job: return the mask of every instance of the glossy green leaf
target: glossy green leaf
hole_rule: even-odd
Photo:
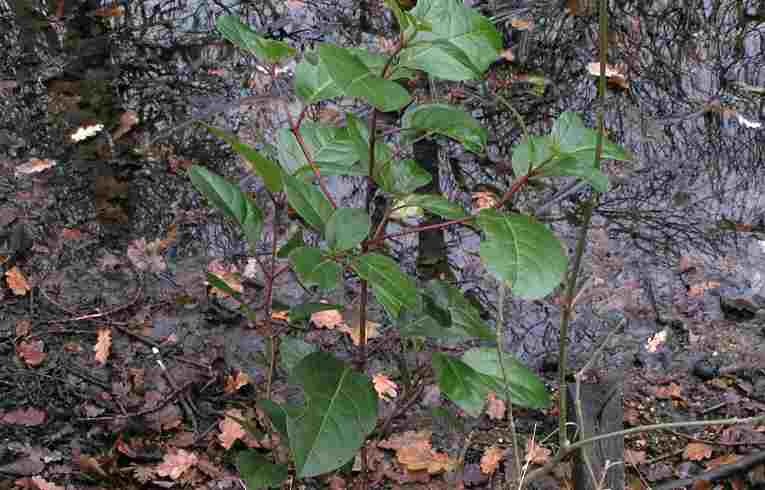
[[[449,313],[451,322],[450,327],[456,332],[460,332],[460,336],[475,338],[491,342],[495,341],[494,333],[480,316],[479,311],[465,298],[463,293],[455,286],[447,282],[439,280],[431,280],[426,284],[425,294],[434,302],[435,306]]]
[[[196,189],[204,195],[207,199],[227,216],[235,221],[243,231],[250,244],[253,248],[260,238],[263,220],[262,214],[250,197],[236,185],[229,182],[222,177],[198,165],[194,165],[188,171],[189,178]]]
[[[450,201],[441,195],[431,194],[412,194],[401,199],[396,202],[396,207],[407,207],[412,206],[425,209],[432,213],[449,220],[455,220],[468,217],[468,215],[460,204]]]
[[[509,285],[516,296],[526,299],[539,299],[552,292],[560,283],[567,269],[567,259],[560,242],[547,227],[528,216],[516,214],[505,215],[494,209],[485,209],[478,214],[478,224],[486,235],[480,246],[480,255],[489,272]]]
[[[237,136],[214,127],[205,125],[210,132],[227,142],[235,151],[246,159],[254,171],[262,178],[267,189],[271,192],[276,193],[282,191],[282,170],[276,163],[264,157],[253,148],[248,145],[241,142]]]
[[[352,47],[347,49],[350,53],[355,56],[375,75],[382,76],[383,70],[388,60],[389,56],[384,54],[371,52],[365,49]],[[397,65],[392,65],[393,69],[386,78],[390,80],[405,79],[410,79],[416,77],[416,71],[403,67],[394,68]]]
[[[338,468],[354,457],[376,425],[378,410],[377,395],[369,378],[356,372],[352,367],[323,352],[316,352],[305,357],[293,370],[289,383],[302,385],[306,399],[306,403],[299,415],[288,417],[287,422],[291,451],[295,462],[295,470],[299,478],[315,476]]]
[[[341,96],[343,92],[335,83],[326,66],[316,59],[314,63],[310,62],[311,56],[305,56],[296,67],[295,72],[295,93],[307,104],[311,104]]]
[[[404,194],[409,194],[426,185],[432,180],[432,176],[415,161],[410,159],[398,160],[376,161],[374,169],[374,179],[382,189],[389,193]]]
[[[276,64],[287,58],[294,56],[297,51],[284,42],[276,40],[265,38],[259,35],[247,25],[242,22],[238,16],[227,15],[218,17],[216,21],[216,27],[224,37],[235,45],[249,52],[266,63]]]
[[[519,143],[513,147],[512,160],[513,170],[516,176],[526,175],[532,170],[538,169],[541,165],[550,163],[556,155],[553,150],[554,148],[554,142],[550,136],[532,136],[529,138],[525,138]]]
[[[287,194],[288,202],[305,221],[316,230],[323,234],[325,227],[327,221],[334,211],[332,205],[320,190],[315,186],[299,178],[288,175],[284,175],[284,179],[285,189]]]
[[[326,231],[326,239],[331,249],[343,251],[352,249],[363,242],[369,234],[371,223],[370,217],[363,209],[357,208],[337,208],[327,222]]]
[[[490,390],[485,377],[460,360],[435,351],[432,361],[432,366],[439,388],[443,394],[469,415],[476,417],[482,413]]]
[[[348,96],[362,98],[383,112],[395,111],[407,105],[411,100],[409,93],[398,83],[385,79],[371,72],[367,66],[356,56],[346,49],[324,43],[318,50],[321,60],[327,67],[338,87]]]
[[[289,258],[291,265],[305,286],[311,286],[316,285],[323,290],[331,290],[336,288],[340,282],[342,271],[342,267],[330,258],[324,255],[321,249],[310,247],[299,247],[289,254]]]
[[[236,466],[242,479],[246,483],[248,488],[256,489],[280,487],[283,482],[289,477],[288,466],[284,464],[274,464],[256,451],[254,450],[248,450],[238,453]]]
[[[308,166],[308,161],[303,151],[293,133],[287,128],[281,128],[276,132],[279,163],[285,172],[291,175],[296,173],[301,168]]]
[[[512,404],[528,408],[540,409],[549,407],[552,402],[548,391],[544,383],[537,375],[508,353],[504,353],[503,358]],[[498,388],[489,387],[495,392],[498,398],[505,398],[506,391],[503,380],[502,372],[497,350],[493,348],[473,348],[463,354],[462,361],[479,373],[491,378]]]
[[[306,122],[301,126],[300,133],[309,149],[310,155],[314,162],[318,165],[329,164],[350,167],[359,160],[357,149],[350,137],[346,128],[341,128],[324,126],[316,123]]]
[[[389,257],[373,253],[363,255],[355,259],[351,265],[355,272],[363,279],[369,282],[377,299],[386,309],[392,318],[397,318],[403,308],[417,311],[420,306],[420,296],[415,281],[409,276],[403,273],[397,263]]]
[[[410,12],[412,16],[431,26],[431,31],[419,30],[400,54],[400,65],[423,70],[439,78],[458,81],[480,78],[485,70],[498,58],[503,48],[502,37],[490,21],[475,10],[453,0],[418,0],[417,5]]]
[[[566,154],[584,153],[593,155],[591,160],[594,166],[594,160],[595,150],[597,143],[597,133],[595,130],[585,127],[581,119],[576,113],[568,112],[564,112],[556,121],[551,132],[551,136],[557,144],[561,153]],[[609,159],[623,161],[632,160],[631,155],[622,147],[611,142],[608,138],[603,138],[603,146],[602,159]]]
[[[403,128],[416,130],[422,132],[438,134],[454,139],[464,145],[467,150],[476,153],[482,153],[487,143],[488,137],[488,131],[480,125],[477,120],[463,109],[446,104],[428,104],[419,106],[406,112],[403,118]],[[416,133],[412,132],[412,137],[416,137]]]
[[[282,368],[289,373],[298,365],[300,361],[308,355],[318,350],[314,345],[292,336],[284,336],[279,346],[279,354]]]

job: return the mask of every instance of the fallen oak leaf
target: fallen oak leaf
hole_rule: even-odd
[[[110,351],[111,343],[111,330],[107,328],[103,328],[98,330],[98,335],[97,342],[94,348],[96,361],[102,365],[104,365],[108,359]]]
[[[501,460],[504,458],[508,451],[507,449],[502,449],[496,446],[489,446],[484,452],[480,461],[480,466],[481,470],[484,474],[491,475],[495,473]]]
[[[197,462],[197,457],[195,453],[181,449],[176,452],[170,452],[165,455],[162,463],[159,464],[156,469],[157,475],[162,476],[168,476],[174,480],[178,480],[182,474],[194,466]]]

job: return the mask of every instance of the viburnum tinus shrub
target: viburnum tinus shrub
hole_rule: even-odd
[[[495,207],[470,216],[461,205],[440,195],[415,192],[432,178],[414,159],[399,157],[412,152],[397,151],[377,133],[375,114],[368,125],[349,111],[341,128],[306,120],[307,110],[314,104],[340,97],[358,98],[382,113],[407,108],[401,119],[399,150],[409,148],[420,138],[438,135],[453,139],[475,154],[485,152],[488,132],[464,109],[444,103],[417,104],[401,83],[423,72],[435,78],[454,81],[478,80],[502,52],[502,38],[489,20],[455,0],[419,0],[411,11],[402,11],[395,0],[385,0],[398,22],[400,33],[390,55],[325,44],[303,54],[295,69],[294,91],[304,105],[301,113],[277,133],[278,162],[272,161],[226,132],[209,127],[247,160],[277,205],[288,203],[301,218],[300,225],[321,237],[321,247],[306,246],[300,233],[293,236],[263,267],[267,282],[266,318],[270,318],[273,279],[284,270],[276,268],[276,257],[288,257],[289,265],[305,285],[327,291],[339,287],[345,270],[358,276],[362,284],[361,337],[360,356],[365,363],[366,293],[370,290],[402,336],[458,341],[479,339],[491,347],[472,348],[459,357],[433,351],[432,367],[441,392],[471,417],[481,414],[490,391],[522,407],[543,408],[551,402],[542,380],[509,354],[499,352],[495,333],[456,286],[436,279],[420,285],[385,252],[386,223],[401,207],[419,207],[446,220],[440,227],[470,222],[482,232],[480,256],[488,271],[520,298],[538,300],[558,287],[568,267],[564,249],[551,230],[532,216],[506,211],[504,204],[532,180],[573,175],[589,182],[596,191],[606,191],[609,181],[595,165],[596,132],[585,127],[574,113],[561,114],[549,135],[527,136],[513,149],[512,162],[517,179]],[[271,363],[268,395],[257,404],[289,447],[290,461],[278,461],[275,453],[244,451],[238,457],[238,467],[251,488],[279,486],[289,475],[290,464],[296,478],[309,477],[335,470],[352,459],[378,424],[378,397],[364,371],[288,336],[276,340],[301,352],[302,359],[290,365],[289,382],[302,388],[305,400],[301,405],[277,404],[269,399],[275,359]],[[232,183],[199,165],[188,170],[192,183],[215,206],[240,226],[253,251],[261,238],[263,214],[251,198]],[[263,38],[234,16],[219,17],[217,27],[226,39],[272,68],[297,54],[284,42]],[[367,207],[341,208],[325,185],[325,177],[340,175],[367,180],[369,191],[386,194],[390,208],[383,210],[381,223],[373,222],[369,212],[372,195],[367,195]],[[622,148],[605,140],[603,158],[622,160],[629,158]],[[293,305],[292,317],[329,308],[322,304]],[[214,286],[227,289],[221,278],[209,277]]]

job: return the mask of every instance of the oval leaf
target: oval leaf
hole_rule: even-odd
[[[475,417],[481,415],[490,390],[482,375],[458,359],[437,352],[433,354],[432,365],[438,385],[443,394],[468,414]]]
[[[275,464],[271,462],[254,450],[247,450],[238,454],[236,466],[241,476],[249,488],[270,488],[279,487],[289,476],[287,465],[279,464]]]
[[[353,208],[340,208],[335,211],[327,222],[326,231],[326,237],[329,245],[332,249],[339,250],[350,250],[363,242],[368,236],[371,225],[370,217],[363,209]]]
[[[351,367],[339,361],[328,353],[317,352],[307,356],[294,368],[290,377],[290,383],[301,385],[305,393],[306,403],[301,413],[287,418],[287,428],[297,476],[301,478],[315,476],[338,468],[354,457],[376,425],[378,409],[377,395],[369,378],[354,371]]]
[[[289,258],[294,270],[306,286],[316,285],[323,290],[330,290],[338,287],[342,271],[342,267],[330,258],[325,256],[320,249],[311,247],[299,247],[290,253]]]
[[[476,153],[481,153],[485,147],[488,139],[488,131],[481,126],[475,118],[462,109],[446,104],[429,104],[420,106],[406,112],[403,118],[403,127],[425,132],[439,134],[453,139],[464,145],[467,150]]]
[[[346,49],[326,44],[319,47],[319,55],[322,61],[327,67],[338,87],[348,96],[362,98],[383,112],[399,110],[408,104],[411,100],[409,93],[398,83],[385,79],[374,73],[356,56]]]
[[[285,59],[294,55],[297,51],[285,43],[281,41],[265,38],[259,35],[247,25],[242,22],[237,16],[228,15],[219,17],[216,22],[216,26],[223,36],[235,45],[251,53],[262,61],[273,64],[278,63]]]
[[[560,283],[567,269],[567,260],[560,242],[547,227],[528,216],[515,214],[505,215],[493,209],[483,209],[478,216],[478,223],[486,235],[481,244],[480,251],[482,260],[488,269],[494,276],[510,285],[514,294],[525,299],[539,299],[553,291]]]
[[[264,157],[252,147],[241,142],[237,136],[223,131],[211,126],[205,125],[210,132],[227,142],[235,151],[246,159],[252,168],[263,180],[267,189],[271,192],[276,193],[282,191],[282,170],[276,163]]]
[[[503,358],[512,404],[528,408],[540,409],[549,407],[552,402],[544,383],[538,376],[511,355],[504,352]],[[464,353],[462,357],[463,362],[479,373],[489,377],[499,386],[499,390],[492,388],[497,397],[504,399],[506,391],[496,348],[473,348]]]
[[[238,186],[229,182],[222,177],[200,166],[194,165],[188,171],[189,177],[196,189],[200,192],[214,205],[239,224],[249,242],[253,248],[260,238],[263,220],[262,213],[248,195],[240,190]]]
[[[334,211],[331,204],[320,190],[315,186],[299,178],[288,175],[284,175],[284,183],[289,203],[302,218],[311,226],[318,231],[323,234],[326,222],[331,216]]]
[[[355,259],[351,266],[360,277],[369,282],[378,300],[393,318],[398,318],[402,308],[418,311],[420,305],[420,296],[415,281],[409,276],[403,273],[397,263],[389,257],[373,253],[363,255]]]

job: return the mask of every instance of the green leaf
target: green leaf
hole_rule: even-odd
[[[315,186],[301,179],[285,174],[284,179],[285,189],[287,194],[288,202],[303,219],[311,226],[323,235],[326,223],[334,211],[331,204],[320,190]]]
[[[216,22],[216,27],[224,37],[235,45],[251,53],[255,56],[263,61],[271,64],[275,64],[295,55],[297,51],[284,42],[266,38],[260,36],[247,25],[242,22],[237,16],[228,15],[219,17]]]
[[[281,247],[277,253],[277,258],[287,258],[292,251],[299,247],[304,246],[303,232],[301,228],[299,228],[297,224],[292,225],[297,228],[285,244]]]
[[[318,350],[315,346],[297,338],[290,336],[284,336],[280,343],[279,350],[281,365],[290,374],[303,358],[312,353]]]
[[[368,215],[363,209],[357,208],[337,208],[327,223],[326,230],[326,238],[331,249],[343,251],[352,249],[363,242],[367,237],[369,233],[371,225],[371,221]]]
[[[400,53],[400,64],[415,69],[420,69],[440,78],[457,81],[480,78],[485,70],[498,58],[503,48],[503,39],[491,22],[473,9],[453,0],[418,0],[417,4],[410,14],[422,22],[431,26],[431,30],[418,30],[406,49]]]
[[[362,98],[383,112],[388,112],[398,110],[407,105],[411,100],[409,93],[399,84],[372,73],[362,61],[348,50],[335,46],[324,44],[319,47],[319,55],[322,61],[327,67],[338,87],[348,96]]]
[[[419,188],[428,184],[432,180],[432,176],[415,161],[410,159],[398,160],[376,161],[374,169],[374,179],[383,190],[390,193],[403,194],[411,193]],[[376,148],[381,145],[377,144]]]
[[[360,159],[355,145],[348,133],[346,128],[329,127],[310,122],[307,122],[301,125],[300,133],[309,150],[311,157],[316,165],[331,164],[347,167],[350,167]]]
[[[341,266],[323,253],[320,249],[311,247],[299,247],[289,254],[289,258],[294,270],[298,275],[305,286],[317,285],[321,290],[331,290],[337,287],[340,281],[342,270]]]
[[[308,302],[296,306],[290,309],[289,318],[290,323],[299,323],[308,321],[314,313],[331,310],[342,310],[344,306],[336,304]]]
[[[403,128],[440,134],[453,139],[464,145],[467,150],[476,153],[481,153],[487,144],[488,132],[472,116],[462,109],[446,104],[429,104],[420,106],[406,112],[403,118]]]
[[[425,209],[432,213],[449,220],[454,220],[468,218],[467,214],[461,205],[450,201],[441,195],[431,194],[413,194],[403,198],[396,202],[396,207],[417,207]]]
[[[384,54],[371,52],[365,49],[352,47],[347,49],[350,53],[358,58],[369,70],[373,74],[381,76],[384,68],[388,60],[389,56]],[[402,67],[400,67],[389,74],[388,80],[409,79],[416,77],[416,71]]]
[[[205,124],[206,128],[213,134],[227,142],[235,151],[246,159],[252,168],[264,181],[266,188],[271,192],[276,193],[282,191],[282,170],[277,164],[262,156],[253,148],[241,142],[237,136]]]
[[[200,192],[214,205],[241,227],[251,247],[254,247],[260,238],[263,220],[262,214],[250,197],[234,184],[201,166],[195,165],[188,170],[189,178],[196,189]]]
[[[549,407],[552,402],[544,383],[537,375],[508,353],[502,353],[505,367],[505,373],[509,382],[508,386],[513,404],[527,408],[540,409]],[[506,394],[497,348],[473,348],[464,353],[462,357],[463,362],[479,373],[492,378],[494,383],[498,384],[500,389],[492,389],[498,397],[504,399]]]
[[[532,136],[529,138],[525,138],[518,144],[513,147],[512,160],[513,170],[516,176],[526,175],[532,170],[538,169],[540,165],[550,163],[555,156],[554,149],[554,140],[549,136]]]
[[[268,399],[262,399],[257,402],[256,406],[267,415],[277,432],[285,438],[285,443],[288,438],[287,425],[287,411],[280,405]],[[292,337],[287,337],[284,339],[295,339]]]
[[[283,464],[274,464],[254,450],[247,450],[239,453],[236,465],[241,476],[249,488],[270,488],[279,487],[289,477],[288,466]]]
[[[485,377],[460,360],[435,352],[432,361],[432,366],[439,388],[443,394],[469,415],[476,417],[482,413],[490,390]]]
[[[314,476],[334,470],[353,458],[376,426],[378,410],[377,396],[368,377],[354,371],[352,367],[323,352],[317,352],[307,356],[294,368],[289,383],[301,385],[305,393],[306,403],[299,416],[288,416],[287,426],[297,477],[301,478]]]
[[[341,96],[343,92],[335,83],[326,66],[317,60],[314,64],[310,62],[311,56],[306,55],[296,67],[295,72],[295,93],[308,105]]]
[[[567,269],[567,260],[561,244],[555,236],[547,227],[528,216],[515,214],[505,215],[493,209],[483,209],[478,216],[478,223],[485,233],[485,239],[481,242],[480,255],[489,272],[500,280],[508,283],[516,296],[526,299],[539,299],[553,291],[562,280]]]
[[[281,128],[276,132],[277,140],[278,154],[279,162],[285,172],[291,175],[303,167],[310,165],[303,151],[291,130],[287,128]]]
[[[597,143],[597,131],[584,126],[582,120],[577,114],[570,112],[564,112],[556,121],[551,132],[551,136],[556,142],[562,153],[577,153],[582,152],[591,153],[594,166],[594,160],[595,150]],[[611,142],[608,138],[603,138],[603,146],[602,159],[609,159],[623,161],[632,160],[631,155],[622,147]]]
[[[425,294],[434,301],[435,306],[449,313],[451,318],[451,328],[464,337],[477,338],[485,341],[494,342],[496,337],[493,332],[483,320],[475,307],[471,305],[460,290],[448,282],[435,279],[428,282],[425,289]]]
[[[418,310],[420,306],[420,296],[415,281],[409,276],[403,273],[396,262],[388,256],[371,253],[356,258],[351,266],[360,277],[369,282],[377,299],[386,309],[392,318],[397,318],[402,309]]]

